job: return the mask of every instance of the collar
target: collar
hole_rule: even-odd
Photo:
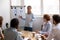
[[[51,23],[52,22],[48,21],[47,23],[45,21],[44,24],[47,24]]]
[[[10,28],[14,31],[18,31],[17,30],[16,28],[12,28],[12,27]]]
[[[56,26],[56,28],[60,29],[60,24],[59,22]]]

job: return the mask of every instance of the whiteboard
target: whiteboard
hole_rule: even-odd
[[[10,16],[11,19],[16,18],[18,18],[19,22],[19,26],[25,26],[25,21],[24,21],[20,18],[18,17],[21,16],[24,18],[25,18],[25,6],[11,6],[11,8],[10,13],[11,11]]]
[[[11,12],[10,16],[11,14],[11,19],[14,18],[16,18],[20,16],[25,17],[25,6],[11,6]]]

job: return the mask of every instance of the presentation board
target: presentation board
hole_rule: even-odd
[[[13,19],[14,18],[18,18],[19,20],[19,26],[24,26],[25,24],[24,20],[23,21],[20,17],[21,15],[24,19],[25,18],[25,6],[11,6],[10,14],[10,18]]]
[[[11,19],[15,18],[19,18],[19,16],[25,17],[25,6],[11,6],[11,11],[10,9],[11,13],[10,15]]]

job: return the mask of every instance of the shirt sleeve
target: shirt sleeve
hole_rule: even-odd
[[[23,40],[23,39],[18,33],[17,40]]]
[[[51,24],[47,24],[46,33],[48,33],[48,36],[52,30],[52,25]]]
[[[34,15],[32,13],[32,18],[31,22],[34,21]]]
[[[48,37],[47,40],[51,40],[56,36],[57,30],[58,29],[52,29],[52,31]]]
[[[49,24],[47,26],[47,31],[49,34],[52,30],[52,26],[53,25]]]

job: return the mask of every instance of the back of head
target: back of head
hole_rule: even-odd
[[[15,18],[11,20],[10,25],[12,28],[18,28],[19,22],[17,18]]]
[[[3,17],[1,15],[0,18],[0,28],[2,25]]]
[[[53,15],[53,19],[57,24],[60,23],[60,16],[58,15]]]

